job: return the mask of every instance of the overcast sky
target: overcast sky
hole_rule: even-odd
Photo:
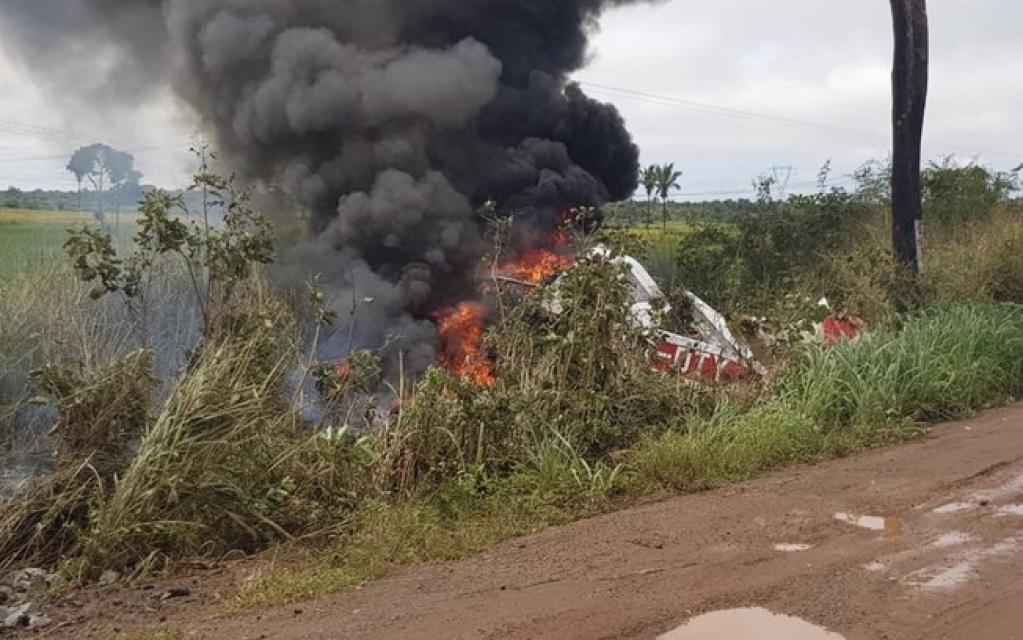
[[[640,5],[607,14],[593,43],[593,63],[577,77],[591,95],[619,105],[642,151],[642,163],[674,162],[683,173],[684,198],[752,197],[751,179],[775,166],[792,166],[791,191],[812,186],[820,167],[831,158],[834,184],[849,185],[848,175],[865,160],[886,158],[889,149],[891,37],[890,5],[883,0],[674,0],[657,5]],[[1023,6],[1013,0],[931,0],[931,86],[924,153],[933,160],[950,153],[1004,170],[1023,162],[1023,78],[1017,69],[1023,48],[1018,32],[1023,21]],[[175,187],[189,172],[187,149],[195,126],[177,112],[169,95],[134,113],[111,113],[70,120],[51,107],[52,101],[0,52],[0,186],[75,188],[74,179],[62,169],[74,147],[98,139],[132,150],[148,181]]]

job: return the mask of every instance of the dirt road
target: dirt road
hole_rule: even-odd
[[[200,638],[219,639],[449,639],[460,638],[541,639],[656,638],[702,613],[753,606],[804,619],[851,640],[1023,639],[1023,404],[989,412],[973,420],[937,427],[927,440],[814,467],[780,473],[728,489],[674,500],[601,517],[512,542],[470,561],[407,570],[363,589],[305,605],[255,613],[233,619],[194,624],[191,628]]]

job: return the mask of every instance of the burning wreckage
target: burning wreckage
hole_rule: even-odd
[[[663,320],[671,310],[671,305],[654,279],[638,260],[630,256],[613,257],[605,246],[598,245],[588,252],[610,260],[611,264],[620,269],[631,294],[630,317],[634,326],[649,336],[651,366],[656,370],[705,381],[726,381],[766,375],[766,369],[757,361],[749,347],[740,342],[732,333],[724,316],[690,291],[685,292],[689,323],[685,327],[671,327],[684,333],[679,333],[663,326]],[[572,268],[574,260],[551,253],[524,263],[534,265],[523,274],[523,269],[504,269],[498,279],[511,282],[528,291],[550,281],[551,294],[544,302],[548,311],[556,314],[562,311],[558,294],[559,284],[566,271]],[[456,366],[453,370],[461,374],[467,373]]]
[[[690,291],[685,291],[686,326],[666,328],[664,322],[672,308],[656,281],[638,260],[630,256],[614,256],[606,246],[597,244],[584,255],[603,258],[618,270],[631,295],[629,315],[634,328],[641,330],[648,340],[650,365],[655,370],[701,381],[719,382],[765,376],[767,371],[756,359],[750,348],[733,335],[724,316]],[[559,291],[563,277],[577,264],[577,254],[570,249],[569,235],[563,227],[552,233],[547,248],[534,248],[495,268],[486,276],[480,278],[477,298],[433,314],[441,344],[437,364],[458,377],[488,388],[496,382],[495,363],[482,347],[487,320],[487,298],[512,292],[512,300],[535,294],[541,287],[547,286],[542,305],[551,314],[560,314],[562,309]],[[571,216],[563,213],[562,220]]]
[[[665,327],[665,320],[673,309],[660,287],[641,262],[631,256],[614,256],[606,246],[597,245],[586,253],[603,258],[619,269],[631,295],[629,314],[634,327],[643,331],[648,340],[650,365],[654,370],[691,379],[695,382],[723,382],[766,377],[769,371],[755,356],[751,348],[733,334],[724,316],[691,291],[686,290],[682,302],[687,307],[683,326]],[[491,290],[493,281],[511,285],[517,296],[533,295],[541,286],[549,286],[543,308],[554,314],[562,313],[559,286],[566,273],[574,267],[577,259],[570,249],[569,236],[565,229],[572,214],[565,213],[560,217],[563,227],[551,234],[550,248],[531,249],[516,259],[501,265],[481,280],[480,292]],[[495,365],[483,351],[482,346],[487,314],[485,303],[473,301],[462,304],[435,315],[442,346],[438,364],[457,376],[487,388],[496,382]],[[844,340],[856,340],[867,327],[862,320],[833,313],[827,300],[822,298],[817,304],[819,319],[800,332],[797,339],[830,347]],[[749,318],[762,342],[775,343],[778,337],[766,330],[767,320]]]
[[[317,362],[337,362],[362,349],[377,349],[381,379],[393,381],[439,364],[473,378],[493,376],[491,365],[453,348],[449,337],[467,328],[481,337],[486,313],[475,284],[478,264],[489,249],[478,208],[488,201],[501,203],[498,215],[513,222],[512,253],[524,266],[531,255],[546,248],[563,212],[572,207],[599,208],[631,198],[638,188],[639,150],[616,106],[591,98],[571,77],[592,58],[591,37],[605,12],[654,0],[373,0],[225,0],[216,3],[193,0],[35,0],[0,3],[0,33],[25,65],[62,92],[106,100],[110,108],[174,94],[177,104],[194,118],[223,163],[243,180],[280,189],[308,214],[311,237],[281,249],[272,275],[283,288],[303,292],[314,278],[336,318],[359,320],[332,329],[311,347]],[[659,332],[652,365],[704,378],[729,379],[763,371],[728,330],[721,316],[693,295],[693,332],[680,335],[654,328],[651,309],[660,292],[640,263],[623,257],[634,292],[634,322]],[[571,255],[536,253],[554,273],[572,267]],[[72,42],[78,55],[69,56],[52,42]],[[534,274],[527,272],[507,274],[528,282]],[[88,61],[105,60],[98,75]]]
[[[624,273],[633,295],[631,315],[635,324],[650,332],[655,338],[656,347],[651,363],[656,369],[705,380],[724,381],[766,375],[766,370],[755,358],[751,350],[735,338],[728,327],[725,317],[689,290],[685,294],[689,306],[689,325],[685,327],[686,336],[657,325],[656,318],[664,316],[671,309],[665,297],[655,281],[639,261],[629,256],[614,259],[624,267]],[[595,251],[606,251],[601,246]]]

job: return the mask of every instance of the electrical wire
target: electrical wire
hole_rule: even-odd
[[[865,139],[890,141],[890,134],[886,134],[843,126],[810,121],[689,100],[681,99],[587,81],[579,81],[580,85],[598,93],[602,93],[637,101],[700,112],[732,119],[807,130],[816,130],[861,139]],[[925,145],[951,150],[967,151],[966,155],[977,153],[988,156],[1010,158],[1017,161],[1023,158],[1023,153],[1015,153],[999,150],[985,150],[957,143],[925,138]]]

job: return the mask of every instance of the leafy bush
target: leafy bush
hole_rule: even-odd
[[[876,208],[839,189],[824,193],[791,196],[786,203],[763,203],[758,212],[745,214],[736,219],[734,232],[717,227],[704,227],[686,237],[679,245],[677,264],[681,280],[710,303],[728,311],[751,305],[769,307],[773,299],[792,291],[800,280],[818,281],[826,268],[826,256],[854,246],[866,235],[867,228],[878,217]]]
[[[922,173],[923,202],[924,220],[941,225],[960,225],[989,219],[999,206],[1005,203],[1010,195],[1019,189],[1019,168],[1007,173],[995,172],[972,163],[960,167],[950,156],[940,163],[931,163]]]
[[[738,304],[736,286],[741,276],[740,240],[737,233],[719,225],[706,225],[697,228],[679,243],[677,248],[676,267],[681,283],[714,307],[725,308],[735,308]]]

